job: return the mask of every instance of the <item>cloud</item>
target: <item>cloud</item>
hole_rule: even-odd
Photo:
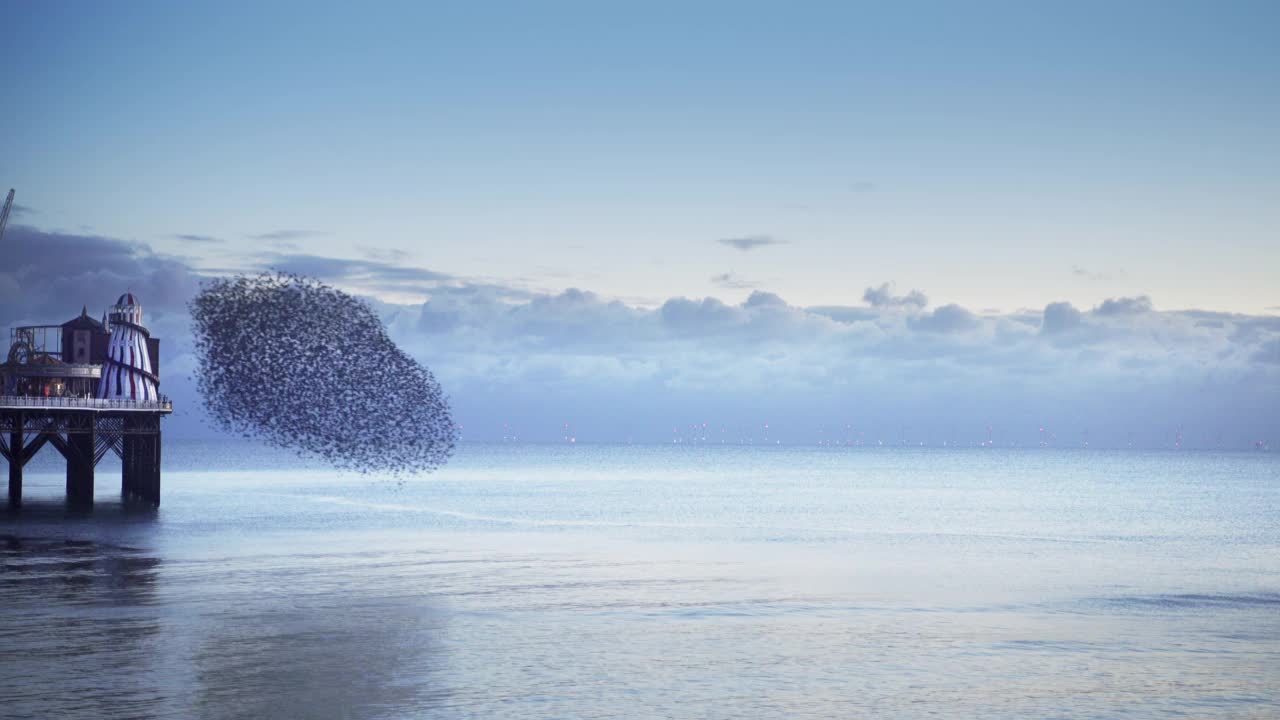
[[[779,296],[773,293],[761,291],[754,291],[743,304],[743,308],[788,308],[787,303]]]
[[[716,241],[720,243],[734,248],[741,251],[749,251],[757,248],[766,246],[787,244],[787,241],[767,235],[754,235],[748,236],[725,238]]]
[[[171,237],[179,240],[192,243],[211,244],[224,243],[223,239],[214,236],[195,234],[176,234]]]
[[[1043,314],[1043,320],[1041,326],[1041,332],[1047,334],[1060,334],[1078,328],[1082,322],[1082,313],[1069,302],[1055,302],[1046,305]]]
[[[398,264],[402,264],[410,258],[410,254],[406,251],[398,249],[371,248],[364,249],[365,257],[371,260],[387,263]]]
[[[34,319],[35,315],[71,304],[77,309],[83,304],[104,306],[127,289],[147,297],[157,310],[184,303],[198,283],[198,276],[180,260],[155,253],[145,244],[98,236],[45,231],[19,225],[8,229],[5,237],[6,261],[0,274],[17,292],[0,299],[7,319],[23,316]]]
[[[459,282],[458,278],[448,274],[427,269],[371,259],[350,259],[299,253],[263,253],[258,256],[260,267],[309,276],[346,287],[358,289],[375,294],[409,293],[420,294],[443,283]]]
[[[877,287],[869,287],[864,290],[863,300],[873,307],[882,308],[890,308],[894,307],[922,309],[928,305],[928,299],[921,291],[913,290],[904,296],[893,296],[891,284],[886,282]]]
[[[1151,299],[1145,295],[1107,299],[1092,312],[1101,316],[1116,316],[1149,313],[1154,309]]]
[[[758,282],[743,279],[732,273],[723,273],[709,278],[713,284],[726,289],[751,289],[759,286]]]
[[[872,308],[844,306],[813,306],[805,309],[809,313],[821,317],[825,317],[840,323],[849,324],[874,321],[880,317],[880,311]]]
[[[1094,271],[1087,269],[1077,265],[1072,265],[1071,270],[1073,275],[1086,279],[1093,282],[1110,282],[1114,277],[1109,273]]]
[[[663,327],[687,336],[708,336],[720,334],[743,324],[746,317],[736,309],[717,299],[708,297],[701,300],[693,300],[685,298],[673,298],[666,301],[660,310]]]
[[[329,234],[324,231],[301,229],[282,229],[278,230],[255,234],[251,234],[246,237],[257,240],[280,241],[285,241],[303,239],[323,236]]]
[[[869,425],[941,428],[974,422],[1021,422],[1021,426],[1088,424],[1100,445],[1108,428],[1129,439],[1128,426],[1154,428],[1153,418],[1181,417],[1238,429],[1276,426],[1268,407],[1280,400],[1280,370],[1273,361],[1280,323],[1273,318],[1180,311],[1106,315],[1082,312],[1069,303],[1050,303],[1038,314],[979,315],[952,303],[927,313],[903,311],[901,307],[794,307],[774,293],[756,292],[737,305],[715,298],[670,298],[651,311],[580,290],[516,300],[489,289],[447,288],[432,297],[417,314],[407,307],[395,311],[400,330],[392,331],[434,368],[456,397],[474,399],[477,405],[460,404],[469,427],[481,428],[496,412],[525,425],[522,435],[535,439],[540,416],[571,417],[603,439],[662,437],[651,434],[673,415],[720,419],[731,425],[764,415],[797,425],[840,424],[857,417]],[[1226,397],[1240,411],[1224,412]],[[1036,443],[1034,428],[1023,440]]]
[[[810,441],[817,427],[889,428],[954,439],[955,428],[996,426],[996,436],[1036,443],[1038,426],[1089,428],[1095,445],[1111,436],[1158,444],[1164,427],[1175,423],[1235,438],[1280,432],[1280,317],[1191,310],[1161,311],[1145,296],[1113,299],[1086,313],[1067,302],[1048,303],[1040,313],[978,314],[953,303],[925,312],[924,292],[895,296],[888,287],[870,288],[864,305],[800,307],[775,294],[756,290],[742,302],[672,296],[644,306],[581,289],[544,293],[371,258],[351,259],[299,253],[267,253],[251,257],[252,262],[297,271],[385,299],[370,301],[398,344],[430,367],[447,390],[470,439],[497,439],[505,421],[527,438],[553,440],[565,421],[573,421],[580,439],[670,441],[672,425],[717,421],[746,437],[767,417],[784,441]],[[180,402],[168,428],[190,433],[199,403],[187,375],[192,367],[185,304],[201,277],[181,260],[159,254],[147,245],[107,237],[40,231],[18,224],[6,236],[7,262],[0,266],[0,322],[61,323],[87,304],[95,315],[126,288],[141,296],[149,326],[163,342],[162,389]],[[411,288],[424,302],[391,302]]]
[[[1274,365],[1280,365],[1280,337],[1261,344],[1253,357],[1256,362]]]
[[[978,316],[966,309],[956,304],[949,304],[937,308],[933,311],[908,319],[908,325],[916,330],[927,332],[948,333],[962,332],[977,327],[980,323]]]

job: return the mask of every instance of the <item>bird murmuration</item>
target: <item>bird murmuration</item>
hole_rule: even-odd
[[[431,471],[443,465],[452,453],[458,434],[446,399],[431,372],[397,347],[372,309],[362,300],[313,279],[285,272],[208,280],[190,305],[198,364],[197,383],[210,417],[225,430],[319,458],[341,469],[402,475]]]

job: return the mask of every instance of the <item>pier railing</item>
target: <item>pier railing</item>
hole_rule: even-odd
[[[166,396],[161,396],[159,400],[153,401],[120,400],[110,399],[62,397],[25,396],[0,395],[0,409],[80,409],[84,410],[172,412],[172,403]]]

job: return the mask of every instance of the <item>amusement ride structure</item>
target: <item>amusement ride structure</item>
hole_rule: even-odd
[[[46,443],[53,446],[66,460],[66,492],[69,505],[92,505],[95,466],[110,451],[121,459],[123,497],[158,505],[160,500],[161,418],[172,412],[172,403],[159,392],[159,340],[152,338],[143,323],[142,307],[133,293],[125,293],[100,321],[89,316],[86,308],[76,317],[58,326],[22,326],[11,329],[9,351],[0,367],[0,454],[9,462],[9,507],[22,505],[23,468]]]

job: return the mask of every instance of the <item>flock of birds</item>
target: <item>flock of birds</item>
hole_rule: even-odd
[[[285,272],[209,280],[191,303],[198,368],[198,384],[211,418],[226,430],[320,458],[336,467],[363,472],[384,472],[400,476],[434,470],[448,461],[458,436],[448,404],[431,372],[396,346],[371,308],[359,299],[313,279]]]

